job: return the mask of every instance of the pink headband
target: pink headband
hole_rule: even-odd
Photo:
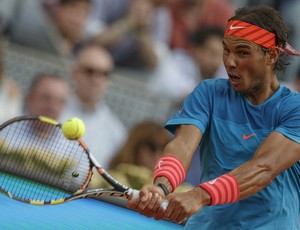
[[[259,27],[246,22],[241,21],[237,20],[231,20],[228,24],[225,32],[225,36],[234,36],[242,38],[253,42],[266,48],[272,48],[276,47],[275,34],[272,33],[266,30]],[[300,52],[287,43],[285,48],[280,47],[281,51],[286,53],[288,55],[300,56]]]

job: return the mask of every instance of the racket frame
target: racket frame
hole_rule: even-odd
[[[59,204],[78,199],[87,198],[106,196],[119,197],[123,197],[127,199],[134,199],[139,196],[139,191],[128,187],[124,185],[111,176],[98,162],[95,158],[91,153],[87,146],[81,138],[77,140],[69,140],[72,141],[77,141],[82,147],[87,155],[90,162],[90,168],[88,173],[87,178],[83,184],[78,190],[73,193],[70,193],[70,196],[64,198],[56,199],[48,201],[38,200],[33,200],[23,199],[13,195],[10,191],[6,191],[6,190],[0,187],[0,192],[12,199],[26,203],[36,205],[52,205]],[[51,125],[61,129],[62,124],[55,120],[44,116],[31,116],[21,116],[13,118],[3,123],[0,127],[0,132],[4,128],[11,124],[19,121],[30,120],[37,120]],[[114,188],[112,189],[99,188],[93,189],[87,189],[89,184],[92,179],[93,172],[93,168]]]

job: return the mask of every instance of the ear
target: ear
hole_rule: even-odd
[[[267,53],[267,63],[270,65],[272,65],[276,63],[280,55],[280,51],[281,52],[279,48],[277,47],[273,47],[275,48],[270,48]]]

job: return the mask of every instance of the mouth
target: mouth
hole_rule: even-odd
[[[241,78],[237,75],[228,73],[228,75],[230,79],[231,80],[235,81],[240,79]]]
[[[241,79],[238,75],[234,74],[228,73],[228,76],[231,83],[232,84],[234,85],[238,83]]]

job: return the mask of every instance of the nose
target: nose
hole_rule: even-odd
[[[235,56],[234,57],[233,53],[229,53],[228,55],[224,55],[223,58],[224,66],[227,68],[225,69],[230,68],[236,68],[237,66],[237,62]]]

